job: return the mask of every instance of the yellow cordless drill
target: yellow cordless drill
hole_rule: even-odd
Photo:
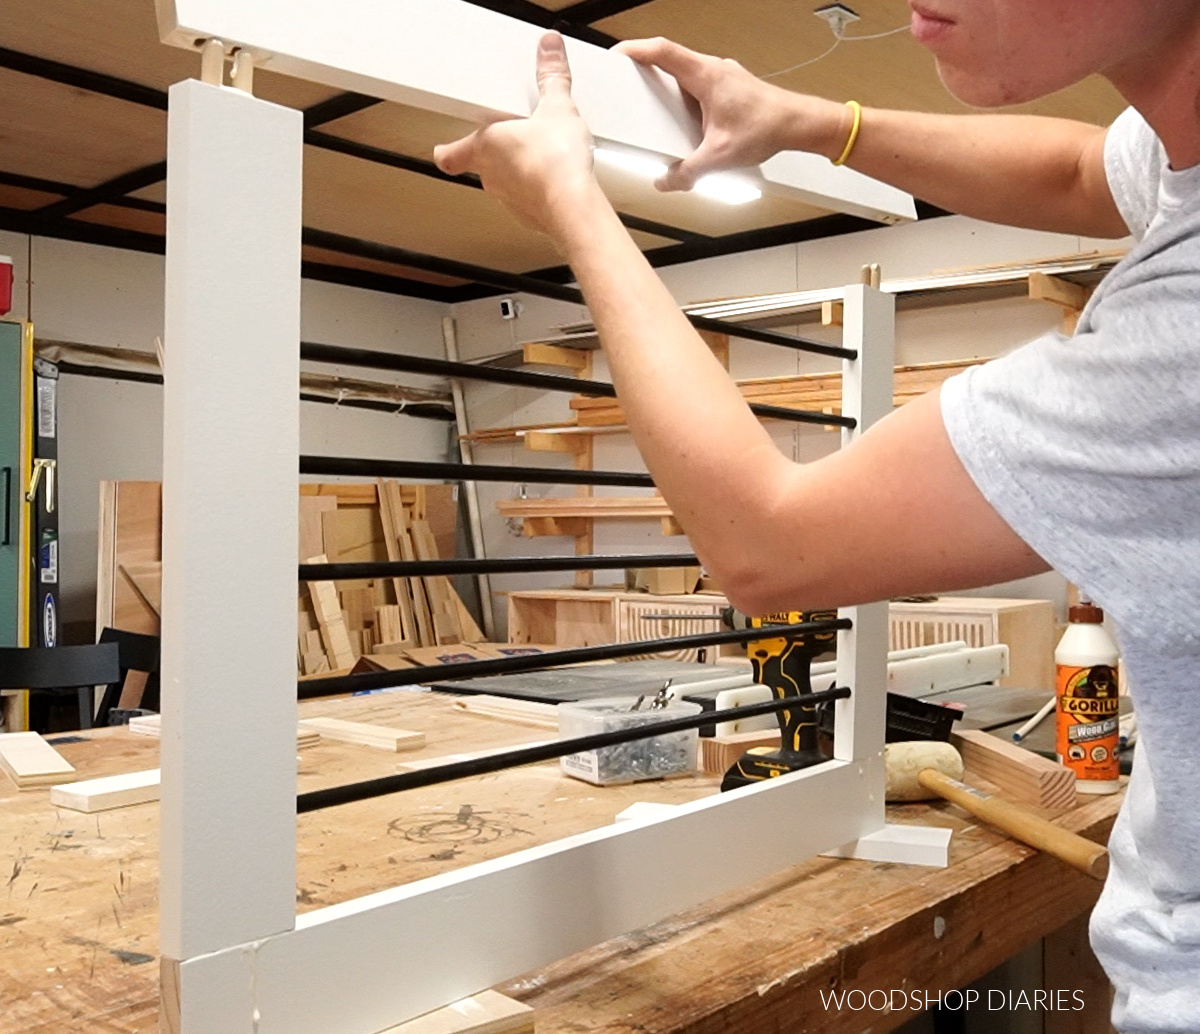
[[[797,705],[777,712],[782,736],[780,750],[759,748],[746,754],[727,771],[720,788],[726,791],[827,761],[818,748],[818,708],[803,703],[803,696],[811,694],[810,667],[815,657],[835,649],[837,631],[787,632],[777,637],[753,641],[746,646],[752,663],[755,681],[769,688],[778,700],[797,698]],[[722,616],[725,625],[734,629],[765,628],[836,619],[836,611],[799,612],[795,611],[774,613],[759,617],[750,617],[727,607]]]

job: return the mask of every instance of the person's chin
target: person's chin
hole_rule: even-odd
[[[944,86],[956,99],[972,107],[984,109],[1004,107],[1027,102],[1036,98],[1039,94],[1022,89],[1016,84],[997,80],[957,66],[940,59],[937,63],[939,76]]]

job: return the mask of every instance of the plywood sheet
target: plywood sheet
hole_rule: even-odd
[[[744,0],[736,4],[699,4],[691,0],[657,0],[596,23],[596,28],[622,39],[664,35],[694,49],[736,59],[757,75],[771,74],[819,56],[834,41],[827,25],[789,0]],[[882,39],[845,42],[821,61],[776,78],[778,85],[842,101],[852,96],[867,105],[930,111],[959,112],[969,110],[947,92],[938,79],[932,56],[905,31]],[[1095,77],[1082,84],[1020,109],[1108,124],[1125,106],[1110,85]],[[906,26],[911,18],[907,0],[878,0],[870,5],[851,5],[862,18],[847,30],[847,35],[871,35]]]
[[[163,159],[166,139],[166,113],[0,68],[0,140],[4,141],[3,170],[88,187]],[[6,44],[11,46],[6,35],[12,23],[0,13],[0,24],[5,25]]]

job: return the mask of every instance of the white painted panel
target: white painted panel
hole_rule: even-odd
[[[851,686],[855,693],[850,699],[836,701],[835,756],[844,759],[873,756],[883,748],[886,719],[888,608],[887,601],[840,610],[840,614],[853,620],[853,629],[838,633],[837,684]],[[843,343],[858,352],[858,359],[843,361],[842,414],[856,418],[857,428],[842,430],[842,445],[849,446],[871,426],[893,410],[895,298],[870,287],[855,284],[844,291]]]
[[[168,133],[168,235],[165,324],[162,729],[161,943],[164,956],[181,959],[291,929],[294,919],[295,823],[295,629],[297,506],[299,292],[302,122],[300,113],[230,90],[189,80],[171,88]],[[254,598],[244,591],[253,571]]]
[[[622,823],[298,917],[297,929],[258,946],[256,984],[260,1034],[369,1034],[710,898],[881,828],[883,772],[881,759],[857,763],[830,763],[755,786],[676,807],[666,816]],[[219,963],[219,957],[186,962],[185,970]]]
[[[474,121],[529,116],[537,100],[534,66],[537,42],[545,30],[461,0],[342,0],[334,6],[319,0],[294,0],[282,5],[276,0],[157,0],[160,32],[166,41],[192,50],[198,38],[213,37],[254,50],[267,69]],[[577,106],[598,139],[675,158],[691,153],[701,138],[699,122],[671,77],[639,67],[627,57],[581,41],[567,39]],[[761,168],[765,188],[808,204],[889,222],[916,218],[911,196],[814,155],[794,153],[774,158]]]

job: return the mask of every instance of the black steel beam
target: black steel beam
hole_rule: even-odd
[[[305,130],[325,124],[375,106],[382,103],[381,99],[352,92],[346,92],[317,103],[304,110],[303,123]]]
[[[646,567],[686,567],[699,565],[699,560],[692,554],[632,554],[628,555],[590,555],[543,557],[459,558],[442,560],[315,564],[299,564],[298,581],[328,581],[365,579],[556,572],[582,570],[617,570]]]
[[[35,210],[34,215],[47,220],[61,219],[96,205],[110,203],[133,192],[163,181],[167,173],[167,164],[165,160],[126,173],[91,188],[81,190],[68,197]]]
[[[590,485],[614,487],[653,487],[654,483],[648,474],[628,472],[565,469],[500,465],[447,463],[423,461],[333,457],[302,455],[299,462],[299,474],[307,476],[329,476],[462,481],[467,480],[512,483],[528,483]]]
[[[589,25],[604,19],[647,4],[654,0],[581,0],[557,11],[559,17],[569,22]]]
[[[580,394],[592,397],[617,398],[615,388],[610,383],[550,374],[543,374],[414,356],[306,342],[301,342],[300,353],[303,360],[332,364],[382,369],[432,376],[452,377]],[[754,414],[764,417],[823,426],[856,427],[855,419],[825,413],[751,403],[749,407]]]
[[[165,111],[167,107],[167,94],[163,91],[124,79],[83,69],[67,64],[18,52],[4,47],[0,47],[0,67],[129,102]]]
[[[385,795],[541,762],[571,754],[599,749],[673,733],[696,729],[713,722],[741,720],[782,711],[801,705],[805,710],[852,696],[849,687],[834,687],[828,690],[719,710],[608,732],[557,740],[535,746],[521,747],[484,757],[455,762],[304,793],[297,796],[297,813],[305,813]]]
[[[364,240],[313,228],[305,228],[303,239],[306,244],[327,249],[395,263],[510,290],[582,305],[586,304],[583,294],[576,288],[550,282],[524,274],[516,274],[411,251],[397,246]],[[856,351],[773,331],[688,315],[689,321],[698,328],[797,350],[849,359],[857,358]]]
[[[304,243],[334,251],[406,266],[459,279],[484,283],[510,291],[523,292],[577,304],[583,304],[582,294],[578,289],[553,284],[521,274],[509,273],[441,257],[427,255],[396,246],[365,240],[314,228],[305,228],[303,236]]]
[[[298,697],[304,699],[403,686],[463,680],[485,676],[541,670],[600,660],[612,660],[652,653],[747,642],[787,635],[852,629],[852,622],[846,618],[800,624],[741,630],[704,633],[695,635],[561,650],[546,653],[360,674],[298,681]]]

